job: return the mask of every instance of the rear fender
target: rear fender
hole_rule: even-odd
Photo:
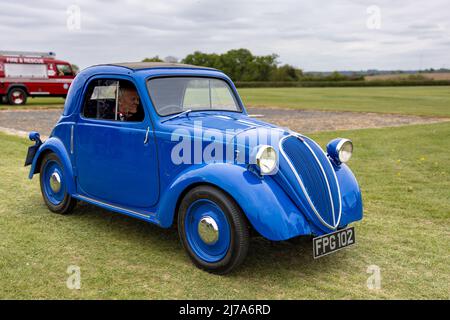
[[[74,180],[74,175],[72,166],[69,155],[62,141],[55,137],[51,137],[44,142],[40,147],[35,156],[32,163],[29,175],[29,179],[31,179],[35,173],[39,173],[40,168],[40,164],[44,155],[49,152],[52,152],[56,154],[60,160],[63,166],[64,175],[66,179],[69,194],[74,194],[76,190]]]

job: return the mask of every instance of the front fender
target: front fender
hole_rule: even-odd
[[[40,147],[35,156],[32,163],[29,175],[29,179],[32,179],[33,175],[39,172],[38,164],[40,164],[43,156],[47,152],[52,152],[56,154],[60,160],[63,166],[63,172],[66,179],[69,194],[74,194],[76,190],[74,182],[74,174],[69,155],[62,141],[55,137],[51,137],[44,142]]]
[[[357,221],[362,219],[363,215],[363,206],[361,192],[360,188],[356,179],[349,167],[345,164],[341,164],[338,166],[334,166],[336,174],[340,188],[342,205],[342,213],[341,220],[339,226],[345,226],[351,222]]]
[[[197,184],[209,184],[214,185],[228,193],[239,205],[255,230],[268,240],[285,240],[300,235],[311,234],[310,226],[302,214],[279,186],[270,176],[260,177],[241,166],[224,163],[206,164],[191,167],[180,173],[164,194],[161,200],[159,208],[156,214],[161,226],[168,227],[172,224],[178,200],[183,195],[184,191]]]

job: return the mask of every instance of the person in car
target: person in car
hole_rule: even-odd
[[[117,119],[120,121],[142,121],[142,115],[139,109],[140,103],[139,95],[134,87],[130,86],[121,86],[119,90],[118,99],[118,115]]]

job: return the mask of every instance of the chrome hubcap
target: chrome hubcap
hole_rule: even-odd
[[[50,186],[51,190],[55,193],[57,193],[60,191],[61,185],[61,180],[60,176],[57,172],[53,172],[50,178]]]
[[[21,104],[23,102],[23,98],[21,93],[16,91],[14,93],[13,91],[13,95],[12,93],[14,103],[19,104]]]
[[[219,237],[219,230],[218,226],[216,222],[213,218],[209,216],[204,216],[200,221],[198,225],[198,231],[199,235],[203,242],[209,245],[211,245],[217,242]]]

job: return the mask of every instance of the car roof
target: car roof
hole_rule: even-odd
[[[136,70],[148,69],[159,68],[180,68],[195,69],[199,69],[218,70],[216,69],[207,67],[191,65],[189,64],[176,63],[156,62],[125,62],[121,63],[115,63],[103,64],[103,66],[113,66],[124,67],[135,71]]]
[[[111,63],[94,65],[86,68],[79,72],[71,84],[64,108],[63,115],[66,116],[72,114],[78,106],[78,95],[82,92],[84,85],[93,76],[100,74],[103,76],[108,74],[117,75],[125,74],[142,79],[146,79],[150,76],[170,75],[189,75],[198,74],[204,76],[214,76],[231,81],[223,72],[217,69],[186,64],[157,62],[125,62],[123,63]],[[73,98],[76,102],[72,102]]]

